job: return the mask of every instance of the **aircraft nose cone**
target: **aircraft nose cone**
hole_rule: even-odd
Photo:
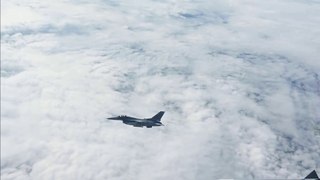
[[[116,117],[109,117],[111,118],[106,118],[109,119],[114,120],[118,120],[120,118]]]

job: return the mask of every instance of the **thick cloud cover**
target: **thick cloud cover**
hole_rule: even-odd
[[[46,0],[5,0],[1,4],[1,179],[33,179],[37,180],[54,179],[141,179],[172,179],[179,180],[229,178],[302,178],[311,170],[320,168],[320,60],[320,3],[316,0],[282,0],[254,1],[212,0],[208,1],[142,0],[138,2],[126,0],[69,0],[50,1]],[[163,118],[164,127],[150,129],[127,126],[119,122],[106,121],[106,117],[123,114],[140,117],[150,117],[161,110],[167,111]]]

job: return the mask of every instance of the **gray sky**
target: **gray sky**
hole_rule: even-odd
[[[30,179],[39,180],[70,179],[125,180],[129,179],[150,180],[172,179],[177,180],[202,180],[222,178],[302,178],[314,169],[320,170],[320,60],[320,5],[318,1],[296,0],[273,0],[265,1],[243,0],[178,1],[170,0],[142,0],[138,2],[106,0],[55,1],[43,0],[6,0],[1,3],[1,179]],[[149,129],[131,127],[118,122],[106,121],[107,117],[124,114],[143,118],[152,116],[161,110],[167,111],[161,121],[166,126]]]

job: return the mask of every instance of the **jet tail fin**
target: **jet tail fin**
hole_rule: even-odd
[[[164,111],[160,111],[160,112],[156,114],[156,115],[151,118],[151,120],[157,121],[161,121],[161,119],[165,112]]]
[[[305,179],[315,179],[319,180],[319,178],[315,170],[313,170],[309,175],[304,178]]]

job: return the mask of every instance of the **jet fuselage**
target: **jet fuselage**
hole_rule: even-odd
[[[151,118],[147,118],[143,119],[131,117],[129,116],[120,116],[108,118],[108,119],[113,120],[121,120],[124,124],[131,125],[135,127],[140,127],[147,126],[145,127],[150,128],[154,126],[163,126],[163,125],[160,121],[164,113],[163,111],[160,111],[158,114]]]

